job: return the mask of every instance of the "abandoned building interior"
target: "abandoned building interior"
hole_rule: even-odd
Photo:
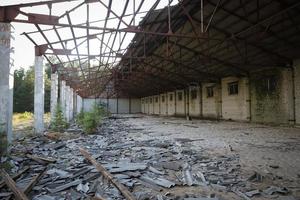
[[[0,199],[33,199],[37,200],[76,199],[178,200],[230,200],[246,199],[263,200],[267,199],[288,200],[300,200],[300,2],[296,0],[148,0],[34,0],[2,5],[0,0],[0,140],[1,158]],[[16,136],[13,130],[13,37],[24,37],[34,45],[34,111],[33,134],[25,137]],[[80,116],[93,111],[99,104],[106,112],[99,125],[92,130],[93,134],[85,133],[84,125],[78,123]],[[44,122],[45,63],[51,66],[51,78],[50,125]],[[58,106],[61,110],[62,117],[69,126],[62,131],[55,131],[50,128],[59,115]],[[35,31],[22,30],[22,35],[13,35],[13,24],[25,24],[34,27]],[[8,162],[13,166],[6,170],[3,163]],[[90,121],[98,119],[101,113],[96,113]]]

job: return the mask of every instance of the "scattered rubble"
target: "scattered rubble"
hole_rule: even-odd
[[[1,158],[1,162],[9,160],[13,165],[9,175],[1,169],[2,177],[0,184],[0,199],[9,199],[13,197],[21,199],[47,200],[68,199],[118,199],[140,200],[144,199],[165,200],[177,199],[194,200],[250,199],[267,195],[269,199],[285,197],[281,199],[294,199],[287,188],[272,186],[263,189],[254,187],[265,180],[263,176],[256,172],[248,178],[242,175],[238,154],[232,154],[224,156],[207,156],[204,150],[196,152],[190,144],[194,140],[186,139],[180,139],[160,141],[151,139],[142,141],[130,139],[129,133],[132,128],[122,123],[121,117],[113,117],[106,120],[96,135],[85,135],[74,125],[67,134],[73,134],[70,138],[62,137],[51,137],[47,134],[43,137],[21,138],[12,147],[12,156],[8,158]],[[186,193],[184,188],[198,188],[199,192]],[[227,193],[232,193],[235,198],[226,198]],[[173,188],[179,192],[174,192]]]

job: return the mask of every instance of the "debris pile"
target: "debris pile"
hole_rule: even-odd
[[[208,156],[204,150],[195,150],[191,144],[194,140],[180,139],[160,141],[152,139],[148,140],[135,140],[130,137],[130,132],[133,128],[122,123],[122,119],[115,118],[106,120],[96,135],[83,135],[77,127],[68,130],[68,134],[73,134],[72,138],[46,137],[48,136],[19,139],[12,148],[12,156],[8,158],[2,158],[1,162],[8,161],[12,167],[8,175],[5,170],[1,170],[2,181],[0,183],[0,199],[9,199],[14,196],[18,199],[50,200],[63,199],[117,199],[135,199],[144,200],[148,199],[167,200],[175,199],[198,200],[245,199],[250,199],[254,197],[261,197],[265,199],[276,199],[282,195],[288,195],[289,191],[285,188],[271,186],[261,190],[253,187],[252,182],[263,182],[263,176],[257,173],[247,178],[242,176],[239,156],[235,154],[228,156]]]

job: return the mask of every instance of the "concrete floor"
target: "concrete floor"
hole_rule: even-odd
[[[295,188],[296,196],[300,195],[300,128],[274,126],[270,126],[258,124],[222,121],[196,120],[188,121],[181,118],[177,118],[150,116],[143,115],[138,118],[126,118],[125,123],[133,128],[129,135],[134,140],[147,140],[151,139],[166,140],[181,138],[188,138],[194,140],[191,144],[195,149],[204,151],[210,155],[225,155],[238,154],[240,157],[240,163],[245,177],[255,171],[271,179],[267,184]],[[140,131],[134,131],[135,129]]]

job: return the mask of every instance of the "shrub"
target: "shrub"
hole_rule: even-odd
[[[108,113],[103,105],[95,103],[93,106],[92,110],[88,112],[85,112],[81,111],[77,116],[76,120],[78,124],[82,127],[84,132],[88,134],[91,134],[96,132],[97,131],[97,127],[101,124],[101,119],[102,121],[103,117],[108,115]]]
[[[53,121],[51,123],[51,127],[50,125],[51,130],[55,131],[62,132],[69,127],[69,125],[66,121],[63,115],[62,108],[61,110],[61,105],[59,104],[57,104],[55,111],[55,115]]]

